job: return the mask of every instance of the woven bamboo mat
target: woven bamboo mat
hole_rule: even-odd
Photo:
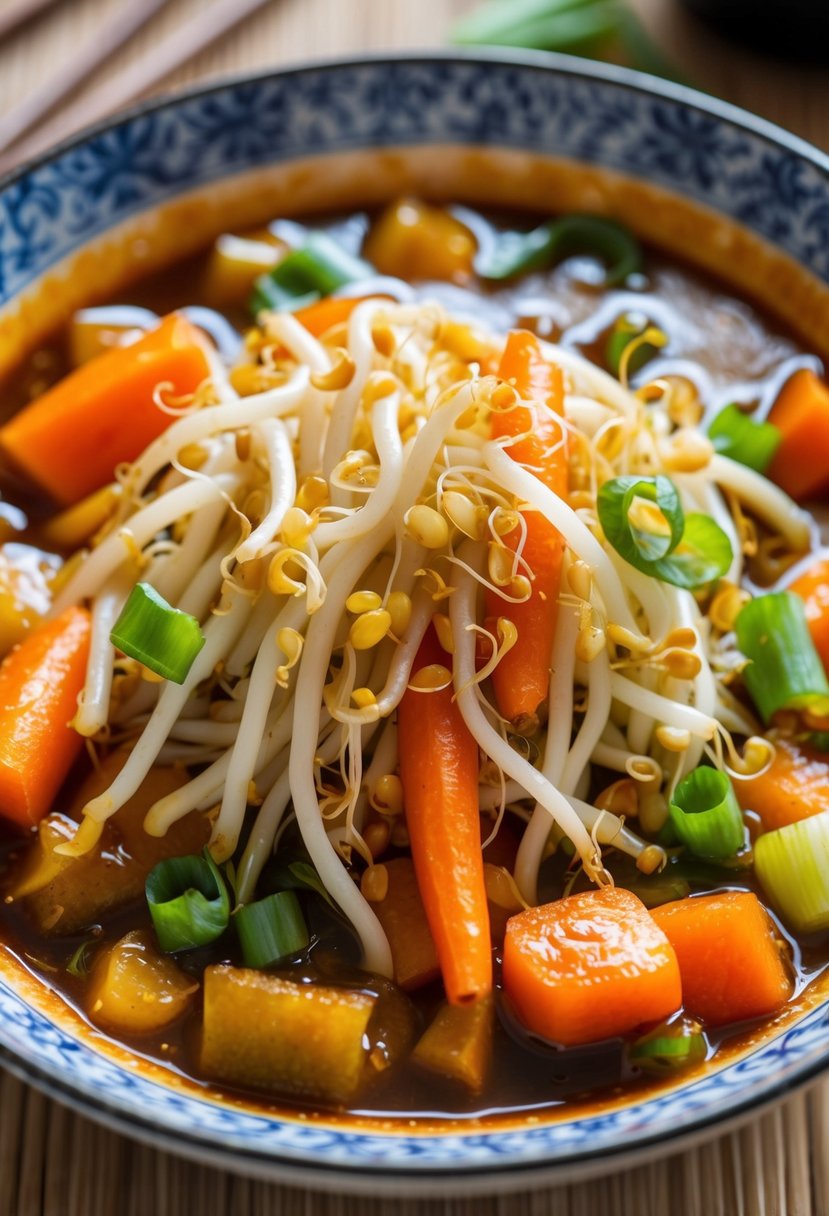
[[[239,1178],[138,1145],[63,1108],[0,1071],[0,1216],[229,1216],[377,1216],[392,1211],[401,1216],[661,1216],[829,1216],[829,1082],[798,1095],[735,1131],[703,1146],[649,1165],[574,1185],[491,1199],[436,1201],[385,1201],[319,1195]],[[473,5],[472,0],[272,0],[268,7],[169,81],[175,86],[206,76],[333,55],[440,45],[453,18]],[[766,116],[829,149],[829,72],[785,67],[725,47],[679,10],[674,0],[632,0],[653,32],[690,79],[700,86]],[[93,35],[100,18],[128,0],[66,0],[47,19],[37,21],[0,47],[0,114],[9,107],[78,40]],[[114,56],[101,78],[118,73],[135,58],[151,52],[153,42],[199,12],[204,0],[174,0],[126,51]]]

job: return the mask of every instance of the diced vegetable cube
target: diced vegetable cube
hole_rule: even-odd
[[[409,200],[404,200],[388,208],[374,224],[365,242],[364,255],[381,273],[406,279],[430,279],[463,282],[471,276],[473,259],[477,248],[475,239],[469,229],[444,209]]]
[[[637,897],[621,888],[605,888],[575,895],[522,912],[508,921],[504,950],[503,969],[505,990],[522,1022],[535,1034],[568,1047],[626,1033],[645,1023],[657,1021],[678,1010],[682,997],[679,968],[673,946]]]
[[[798,933],[811,933],[829,930],[829,813],[825,812],[766,833],[757,840],[755,848],[755,869],[764,891],[789,925]]]
[[[105,948],[96,958],[92,968],[86,993],[87,1013],[95,1024],[111,1031],[130,1034],[146,1034],[161,1029],[182,1015],[190,1005],[199,987],[198,983],[181,971],[170,958],[158,952],[148,931],[130,931],[114,945]]]
[[[685,1011],[713,1026],[769,1014],[779,1010],[792,993],[792,981],[781,951],[774,925],[765,908],[752,892],[724,891],[674,902],[655,909],[651,914],[673,946],[679,963]]]
[[[436,948],[425,914],[412,861],[408,858],[398,858],[384,863],[388,878],[388,887],[385,899],[371,905],[388,938],[393,960],[395,982],[406,991],[413,991],[436,979],[440,973]]]
[[[494,1014],[494,997],[490,995],[470,1005],[461,1006],[444,1003],[417,1044],[412,1055],[413,1061],[423,1068],[460,1084],[472,1093],[479,1093],[483,1088],[491,1064]]]
[[[732,779],[735,792],[742,809],[758,814],[765,829],[770,831],[829,810],[829,757],[824,757],[807,747],[801,746],[787,739],[781,738],[775,741],[775,756],[770,766],[755,776],[743,777],[735,774]]]

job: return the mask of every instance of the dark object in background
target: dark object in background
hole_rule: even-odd
[[[818,63],[829,63],[829,0],[683,0],[687,8],[737,42],[775,55]]]

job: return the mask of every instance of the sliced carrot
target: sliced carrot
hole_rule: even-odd
[[[203,334],[184,317],[173,313],[131,346],[115,348],[85,363],[12,418],[0,431],[0,450],[17,468],[59,503],[69,506],[112,480],[115,468],[122,462],[133,460],[173,422],[173,416],[159,408],[153,396],[162,383],[169,398],[188,396],[209,376],[208,343]]]
[[[512,605],[494,592],[487,593],[487,617],[507,617],[518,629],[517,641],[501,660],[492,676],[498,709],[511,723],[530,720],[546,700],[549,688],[551,656],[555,632],[564,546],[560,533],[535,511],[525,512],[526,534],[522,555],[534,575],[529,599]],[[493,438],[518,437],[506,450],[515,461],[528,467],[547,487],[563,498],[567,494],[568,470],[564,431],[559,419],[563,412],[563,380],[561,370],[544,356],[538,337],[526,331],[512,331],[508,337],[499,368],[499,376],[514,386],[520,396],[532,403],[493,414],[492,429]],[[514,550],[521,540],[518,529],[503,539]]]
[[[405,991],[413,991],[435,980],[440,974],[438,956],[425,913],[412,860],[406,857],[399,857],[384,863],[389,884],[384,899],[371,905],[388,939],[392,955],[395,982]]]
[[[809,369],[801,369],[788,379],[773,406],[768,419],[781,431],[782,440],[767,473],[768,477],[795,499],[807,499],[829,486],[829,387]]]
[[[357,305],[361,303],[365,297],[327,297],[296,311],[293,315],[315,337],[319,338],[334,326],[346,323]]]
[[[829,559],[821,558],[808,567],[803,573],[790,584],[789,589],[804,600],[808,627],[813,641],[825,668],[829,671]]]
[[[785,739],[778,739],[775,744],[775,756],[770,766],[757,776],[741,777],[735,774],[732,778],[736,796],[743,810],[753,811],[759,816],[766,831],[773,830],[829,810],[829,761],[814,750]]]
[[[73,607],[38,628],[7,656],[0,667],[0,815],[26,829],[38,823],[49,810],[55,796],[82,747],[83,739],[68,725],[77,708],[77,698],[83,686],[89,646],[90,618],[86,610]]]
[[[624,1034],[643,1024],[660,1020],[679,1009],[682,997],[679,969],[673,947],[639,899],[623,888],[606,888],[575,895],[525,911],[509,919],[504,946],[503,975],[505,990],[522,1022],[534,1033],[569,1047]]]
[[[448,1001],[457,1005],[485,997],[492,990],[492,966],[487,898],[485,889],[478,803],[478,749],[455,704],[451,686],[438,691],[420,692],[407,689],[398,709],[400,769],[407,826],[419,889],[436,948]],[[442,649],[431,627],[419,649],[412,674],[432,665],[451,666],[451,658]]]
[[[681,975],[683,1002],[686,1011],[713,1026],[770,1014],[782,1007],[792,994],[792,980],[782,956],[773,922],[758,898],[751,892],[723,891],[715,894],[675,901],[656,908],[651,915],[675,949]]]

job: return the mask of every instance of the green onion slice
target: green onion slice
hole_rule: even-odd
[[[626,312],[617,318],[608,336],[605,347],[605,357],[608,368],[614,376],[619,377],[625,352],[632,343],[637,343],[627,358],[627,371],[629,375],[636,373],[657,355],[667,340],[658,328],[651,326],[647,317],[641,313]],[[657,342],[657,334],[661,340]]]
[[[791,927],[800,934],[829,930],[829,812],[825,811],[814,816],[761,835],[754,845],[754,861],[755,871],[765,893]]]
[[[626,561],[642,572],[679,587],[692,589],[706,584],[725,574],[731,564],[733,554],[730,541],[721,528],[708,516],[695,513],[685,516],[676,487],[666,476],[640,477],[633,475],[608,480],[600,489],[597,503],[599,519],[607,540]],[[657,513],[648,513],[648,504],[655,504]]]
[[[619,26],[619,6],[616,0],[490,0],[456,24],[451,34],[452,41],[463,44],[512,46],[590,55],[599,51],[603,43],[616,34]]]
[[[605,286],[621,284],[632,274],[641,270],[643,264],[641,248],[630,232],[615,222],[598,216],[574,214],[549,221],[528,232],[505,232],[499,234],[490,249],[485,251],[476,261],[476,272],[484,279],[499,281],[546,267],[575,254],[594,255],[605,263]]]
[[[663,1075],[675,1072],[701,1062],[706,1058],[708,1049],[707,1041],[698,1023],[686,1019],[682,1019],[675,1023],[661,1026],[635,1041],[630,1047],[628,1053],[630,1062],[645,1072],[654,1075]]]
[[[294,891],[284,890],[242,907],[235,914],[234,921],[245,961],[248,966],[259,969],[271,966],[304,950],[309,941],[308,929]]]
[[[735,404],[729,404],[720,411],[708,427],[708,434],[718,452],[764,475],[783,439],[779,429],[771,423],[757,421]]]
[[[287,254],[273,269],[256,279],[250,307],[255,317],[262,310],[296,311],[345,286],[373,275],[375,270],[369,263],[346,252],[325,233],[315,232],[310,234],[303,245]]]
[[[764,722],[768,724],[775,713],[782,709],[809,710],[819,716],[829,715],[829,681],[807,625],[804,602],[795,593],[784,591],[758,596],[748,602],[736,617],[735,628],[738,647],[749,661],[742,671],[742,678]]]
[[[73,953],[66,965],[66,969],[67,973],[77,978],[84,978],[89,974],[90,962],[89,954],[93,947],[94,943],[90,940],[84,940]]]
[[[725,774],[714,768],[701,766],[690,773],[679,785],[675,791],[669,808],[671,821],[682,843],[695,855],[706,860],[718,861],[734,856],[745,844],[745,832],[742,815],[730,781]]]
[[[225,881],[206,848],[202,857],[193,855],[165,860],[156,865],[147,877],[145,891],[152,920],[161,949],[167,953],[204,946],[217,939],[227,927],[230,919],[230,899]]]
[[[133,588],[110,634],[111,643],[126,655],[137,660],[156,674],[180,684],[184,682],[195,659],[206,641],[197,618],[174,608],[149,584],[140,581]]]

